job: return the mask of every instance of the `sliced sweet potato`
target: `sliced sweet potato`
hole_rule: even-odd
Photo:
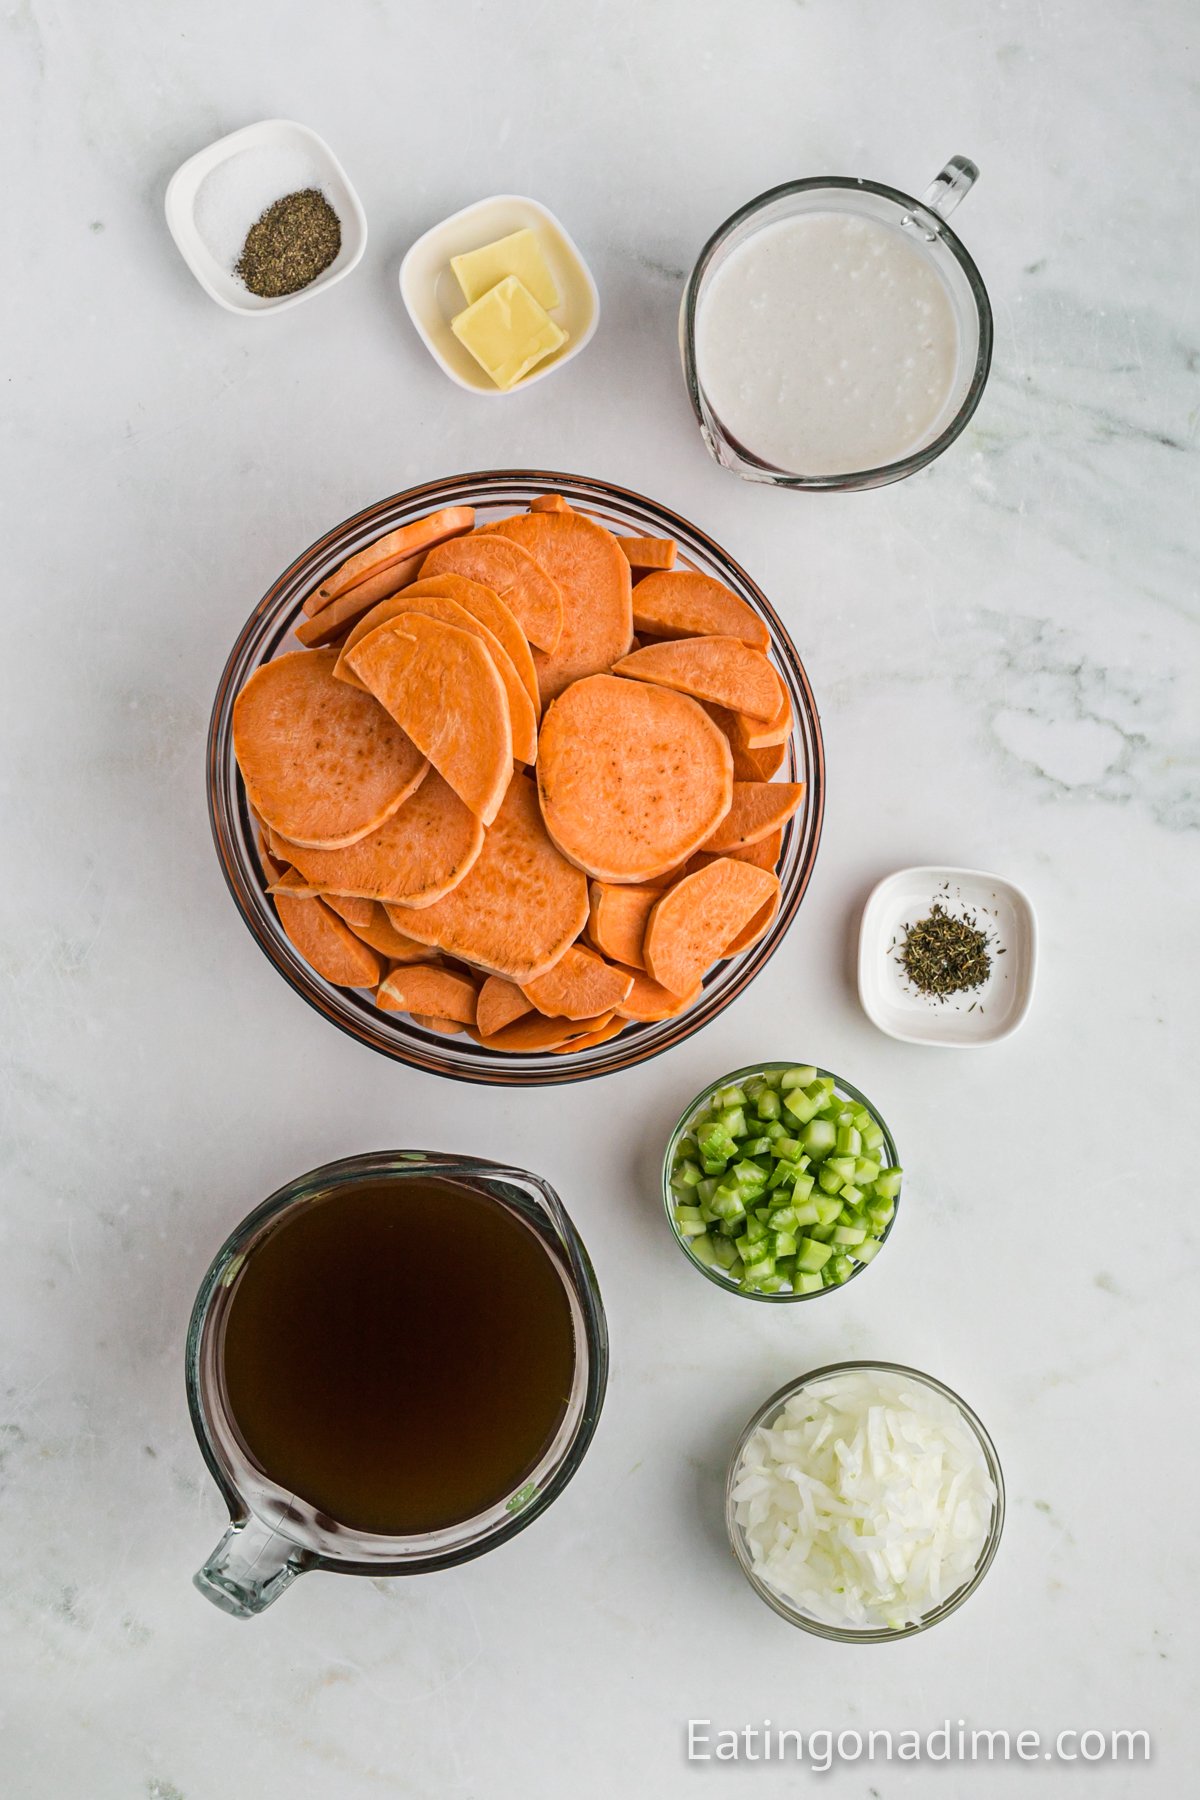
[[[511,539],[475,532],[440,544],[424,558],[422,575],[457,574],[490,588],[512,612],[530,644],[552,653],[558,644],[563,624],[562,595],[556,583],[524,548]]]
[[[733,637],[709,636],[662,641],[650,644],[614,662],[613,673],[664,686],[766,721],[776,717],[781,701],[782,683],[765,656]]]
[[[783,688],[781,706],[772,721],[762,722],[741,714],[731,714],[734,734],[747,750],[759,750],[785,744],[794,727],[794,719],[790,700],[787,691]]]
[[[538,511],[499,520],[484,530],[510,539],[526,549],[559,586],[563,605],[563,630],[553,655],[539,651],[534,660],[543,706],[579,678],[605,671],[628,650],[632,634],[630,568],[613,534],[589,519],[574,512]]]
[[[334,985],[349,987],[374,987],[384,971],[381,959],[349,929],[341,919],[319,898],[297,898],[280,891],[275,896],[275,906],[283,930],[297,951],[322,978]]]
[[[504,686],[496,666],[480,638],[467,631],[410,611],[374,632],[346,652],[349,665],[477,817],[487,826],[495,818],[511,777],[513,751],[512,730]]]
[[[514,756],[521,762],[531,764],[536,760],[538,722],[533,703],[512,662],[500,641],[483,623],[455,601],[439,595],[410,592],[404,596],[407,610],[456,627],[480,638],[496,666],[505,690],[508,705]],[[342,667],[345,662],[345,673],[358,681],[344,653],[334,671],[343,680]],[[386,630],[398,622],[402,615],[398,614],[376,629]],[[358,638],[354,648],[364,645],[375,633],[369,632]]]
[[[632,976],[611,966],[600,956],[578,945],[572,945],[546,974],[522,985],[522,992],[544,1016],[577,1019],[591,1018],[605,1011],[611,1012],[627,995],[632,985]]]
[[[778,913],[781,897],[780,891],[776,891],[742,929],[726,944],[723,956],[729,957],[751,948],[765,936]]]
[[[477,861],[455,890],[430,906],[415,910],[401,907],[389,908],[390,921],[402,932],[486,971],[524,985],[549,969],[577,937],[587,918],[587,879],[558,852],[545,830],[533,781],[518,773],[513,778]]]
[[[478,1030],[484,1037],[493,1036],[518,1019],[533,1011],[533,1006],[520,987],[501,976],[489,976],[479,990],[475,1022]]]
[[[655,1022],[676,1016],[691,1006],[700,997],[701,989],[699,982],[685,994],[674,994],[643,972],[635,972],[633,985],[629,994],[618,1008],[618,1016],[627,1021]]]
[[[248,800],[263,821],[292,842],[325,849],[350,845],[379,827],[416,789],[429,768],[425,756],[375,699],[334,679],[335,651],[294,652],[259,667],[239,693],[233,708],[233,745]]]
[[[547,830],[564,855],[598,879],[622,883],[646,882],[676,866],[709,837],[727,811],[733,793],[732,759],[727,740],[695,702],[668,689],[600,674],[575,681],[548,709],[539,740],[538,784]]]
[[[413,1024],[443,1036],[461,1035],[464,1030],[463,1025],[457,1021],[430,1016],[411,1014]]]
[[[646,885],[619,885],[593,880],[589,887],[589,935],[596,948],[607,957],[632,969],[644,969],[642,947],[646,923],[651,909],[661,896],[662,887]]]
[[[370,925],[374,916],[376,903],[369,899],[359,896],[335,895],[326,895],[326,902],[358,936],[362,927]]]
[[[485,833],[481,824],[436,771],[432,771],[410,799],[375,832],[349,846],[332,851],[292,845],[273,837],[273,849],[289,855],[304,877],[322,890],[366,897],[416,908],[429,905],[451,891],[465,876],[481,852]]]
[[[770,638],[764,621],[744,600],[713,578],[695,571],[669,569],[664,570],[653,572],[637,582],[633,597],[634,622],[637,631],[656,638],[678,638],[713,635],[737,638],[746,645],[766,652]]]
[[[554,1047],[552,1054],[564,1054],[589,1049],[603,1043],[616,1036],[626,1028],[627,1021],[619,1016],[613,1016],[607,1022],[564,1043]]]
[[[724,954],[727,946],[779,889],[776,875],[730,858],[721,858],[707,867],[680,879],[658,900],[649,917],[644,944],[645,968],[652,979],[677,995],[690,992],[708,969]]]
[[[487,585],[456,574],[445,573],[423,578],[413,586],[412,593],[440,595],[455,601],[491,630],[503,645],[527,690],[539,719],[541,710],[537,675],[528,640],[509,606]]]
[[[701,848],[719,856],[741,850],[781,829],[803,802],[806,788],[804,783],[769,782],[735,782],[730,810]]]
[[[704,709],[725,734],[729,742],[733,759],[734,777],[736,781],[752,781],[769,780],[787,758],[786,742],[754,750],[747,747],[735,721],[742,720],[746,725],[751,722],[725,708],[706,702],[701,702]]]
[[[572,1047],[579,1040],[604,1027],[611,1021],[612,1014],[605,1014],[588,1021],[548,1018],[536,1012],[532,1012],[487,1038],[477,1030],[471,1033],[483,1047],[499,1051],[534,1053]]]
[[[691,857],[681,873],[691,873],[717,859],[721,855],[727,855],[769,871],[777,868],[782,849],[783,828],[779,827],[762,838],[748,844],[721,852],[702,850]]]
[[[477,992],[475,983],[465,976],[439,966],[427,963],[414,963],[391,969],[378,988],[377,1003],[382,1009],[430,1016],[462,1024],[475,1023]]]
[[[634,570],[661,571],[672,569],[676,559],[677,547],[675,540],[668,538],[619,536],[617,542]]]
[[[564,498],[557,494],[546,494],[534,498],[530,503],[530,512],[566,513],[572,510]]]
[[[449,507],[391,531],[348,559],[315,590],[304,603],[304,612],[313,617],[329,604],[365,581],[453,536],[470,531],[474,523],[474,509],[470,507]]]
[[[260,864],[268,885],[280,881],[288,871],[290,866],[286,859],[277,857],[271,848],[268,828],[260,822],[257,833],[257,851]]]
[[[392,596],[417,578],[424,556],[423,552],[388,568],[320,608],[317,613],[295,628],[295,637],[307,647],[329,646],[382,599]]]
[[[378,902],[370,902],[370,918],[363,923],[356,924],[349,921],[351,930],[367,944],[391,963],[429,962],[430,953],[427,947],[405,936],[392,925],[382,905]],[[329,896],[326,903],[335,907],[338,903],[333,896]]]

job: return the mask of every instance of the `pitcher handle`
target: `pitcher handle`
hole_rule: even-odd
[[[211,1602],[234,1617],[247,1620],[268,1608],[307,1566],[306,1554],[275,1529],[253,1516],[234,1520],[200,1571],[193,1577],[194,1585]]]
[[[922,196],[923,205],[943,220],[949,217],[979,178],[979,169],[970,159],[956,154],[949,160]]]

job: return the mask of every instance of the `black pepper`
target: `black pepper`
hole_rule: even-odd
[[[305,288],[333,262],[341,247],[341,225],[336,213],[319,189],[308,188],[283,197],[272,204],[250,228],[235,271],[252,294],[266,298],[281,298]]]

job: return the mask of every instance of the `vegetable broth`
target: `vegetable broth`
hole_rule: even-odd
[[[252,1249],[238,1278],[225,1326],[222,1358],[229,1408],[247,1449],[269,1478],[347,1528],[403,1538],[457,1524],[503,1501],[520,1487],[550,1445],[565,1415],[577,1361],[573,1317],[564,1274],[547,1246],[515,1212],[453,1181],[408,1178],[335,1189],[288,1216]]]

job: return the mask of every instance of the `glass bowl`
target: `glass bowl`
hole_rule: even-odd
[[[824,754],[818,713],[810,682],[790,637],[761,590],[721,547],[685,519],[630,490],[568,474],[545,471],[492,471],[438,480],[380,501],[325,534],[286,569],[258,604],[240,633],[219,682],[209,731],[206,775],[211,826],[225,881],[254,940],[290,985],[326,1019],[377,1051],[425,1071],[470,1081],[516,1086],[565,1083],[626,1068],[679,1044],[717,1016],[765,966],[797,913],[815,865],[825,799]],[[528,506],[532,498],[558,492],[578,511],[621,533],[675,538],[681,567],[699,570],[723,582],[754,608],[767,625],[773,662],[789,694],[796,723],[780,776],[807,784],[803,806],[786,827],[780,864],[781,904],[771,927],[756,945],[710,970],[697,1003],[676,1018],[648,1024],[634,1023],[609,1042],[576,1052],[518,1054],[490,1051],[465,1036],[446,1038],[375,1007],[368,992],[334,987],[317,975],[291,945],[278,922],[255,849],[255,833],[232,749],[232,710],[237,694],[258,666],[296,647],[288,638],[305,596],[332,570],[379,535],[431,511],[461,503],[475,506],[480,524]]]
[[[873,1103],[851,1084],[831,1071],[794,1059],[790,1061],[763,1061],[733,1071],[710,1083],[690,1102],[672,1132],[664,1155],[661,1184],[664,1209],[671,1233],[690,1266],[726,1292],[749,1300],[773,1304],[787,1304],[813,1300],[842,1291],[874,1264],[859,1264],[843,1283],[807,1292],[760,1293],[742,1289],[720,1270],[711,1268],[690,1253],[687,1241],[678,1230],[673,1215],[675,1200],[670,1183],[671,1170],[678,1142],[686,1133],[695,1116],[720,1087],[740,1085],[744,1081],[769,1072],[781,1072],[798,1066],[815,1067],[817,1075],[831,1078],[839,1094],[866,1108],[883,1133],[887,1167],[900,1167],[899,1157],[889,1128]],[[881,1246],[885,1244],[896,1222],[901,1196],[897,1195],[894,1212],[879,1240]]]
[[[725,1497],[725,1523],[731,1546],[743,1573],[758,1596],[788,1623],[831,1641],[859,1644],[892,1642],[924,1632],[956,1611],[974,1593],[993,1562],[1002,1534],[1005,1514],[1005,1491],[1002,1470],[994,1444],[979,1418],[961,1397],[936,1378],[904,1365],[871,1361],[845,1361],[817,1368],[782,1386],[752,1416],[740,1434],[729,1465]],[[745,1448],[757,1429],[771,1420],[788,1400],[811,1385],[830,1376],[852,1372],[898,1374],[949,1401],[979,1442],[995,1493],[990,1523],[975,1568],[967,1579],[927,1615],[901,1628],[875,1627],[864,1629],[833,1625],[817,1620],[778,1592],[755,1570],[742,1527],[735,1517],[733,1493]]]

